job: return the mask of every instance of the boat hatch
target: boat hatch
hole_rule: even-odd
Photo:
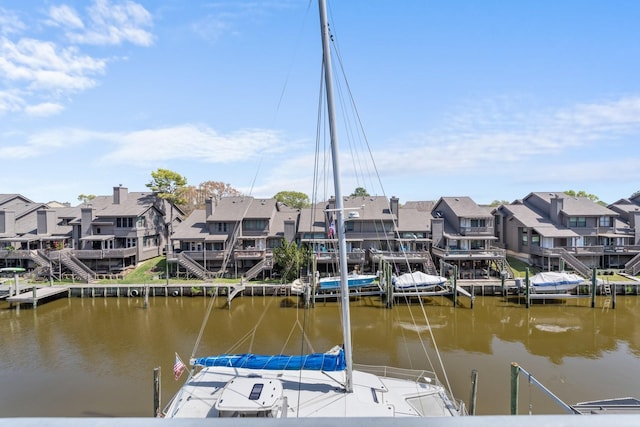
[[[282,399],[283,393],[283,389],[281,381],[274,379],[267,379],[256,377],[249,377],[245,378],[235,378],[231,380],[225,385],[215,406],[222,417],[235,416],[245,417],[258,416],[270,416],[269,414],[278,407],[278,402]]]

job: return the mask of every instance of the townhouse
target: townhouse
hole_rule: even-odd
[[[225,197],[218,201],[207,200],[205,209],[196,210],[185,218],[180,208],[149,192],[129,192],[126,187],[116,186],[110,195],[96,197],[88,203],[73,207],[51,203],[38,203],[18,194],[0,194],[0,267],[25,267],[37,276],[90,281],[103,276],[116,277],[144,260],[167,254],[170,276],[206,279],[214,277],[268,278],[274,275],[273,250],[285,240],[309,247],[313,253],[315,267],[321,275],[337,274],[336,201],[332,198],[305,209],[293,209],[271,198],[256,198],[248,196]],[[572,269],[587,277],[592,268],[625,270],[629,274],[640,275],[640,197],[640,192],[605,207],[586,198],[571,197],[559,192],[533,192],[522,199],[496,207],[479,206],[470,197],[443,197],[436,201],[410,201],[402,205],[397,197],[369,196],[350,196],[343,199],[349,271],[377,272],[383,262],[392,264],[395,273],[401,273],[410,269],[449,276],[457,272],[459,279],[514,277],[506,258],[507,254],[546,270]]]
[[[635,213],[640,206],[637,200],[623,199],[609,206],[603,206],[584,197],[573,197],[560,192],[534,192],[521,199],[507,205],[502,205],[493,210],[496,226],[496,237],[510,255],[519,258],[528,263],[546,270],[557,270],[572,269],[585,277],[590,277],[592,268],[603,269],[628,269],[630,274],[638,274],[631,266],[639,264],[638,232],[634,223],[640,216]]]
[[[94,197],[89,203],[74,207],[51,204],[37,204],[22,196],[5,197],[0,204],[0,266],[20,266],[32,272],[35,276],[55,278],[68,278],[88,282],[103,276],[116,276],[133,267],[140,262],[160,255],[164,252],[169,230],[169,202],[149,192],[130,193],[126,187],[116,186],[111,195]],[[174,206],[174,222],[179,223],[183,214],[179,208]]]

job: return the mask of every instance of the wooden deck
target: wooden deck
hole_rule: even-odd
[[[57,286],[53,287],[47,286],[48,287],[34,288],[30,291],[24,292],[23,293],[5,298],[11,304],[31,304],[35,307],[40,303],[59,295],[68,293],[68,288]]]

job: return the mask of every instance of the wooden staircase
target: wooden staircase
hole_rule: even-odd
[[[584,277],[587,278],[591,277],[592,272],[590,268],[583,263],[575,256],[564,249],[562,249],[560,253],[560,257],[564,262],[570,266],[577,272]]]
[[[634,276],[638,275],[640,272],[640,253],[639,253],[628,262],[625,265],[625,273],[629,275]]]
[[[177,258],[179,265],[186,269],[189,273],[202,280],[205,280],[210,277],[209,272],[202,266],[197,262],[183,252],[179,252],[181,253],[177,253]]]
[[[273,267],[273,257],[270,253],[265,258],[255,265],[244,274],[243,277],[246,280],[250,280],[258,276],[258,274],[266,270],[271,270]]]

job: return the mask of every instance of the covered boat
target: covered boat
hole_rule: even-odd
[[[585,281],[584,278],[576,274],[564,272],[541,272],[531,277],[529,281],[532,288],[538,293],[560,293],[569,292],[575,289],[577,285]]]
[[[447,281],[445,277],[434,275],[430,275],[420,271],[410,273],[406,273],[393,278],[393,285],[395,290],[430,290],[437,287],[443,287]]]

